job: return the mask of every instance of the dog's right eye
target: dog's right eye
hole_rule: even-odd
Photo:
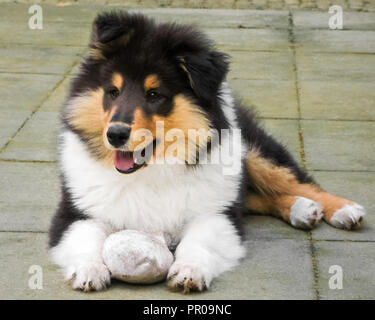
[[[119,96],[120,92],[117,88],[111,88],[113,89],[109,90],[109,92],[108,92],[112,99],[115,99]]]
[[[153,90],[149,90],[151,91],[148,91],[146,95],[147,99],[151,102],[155,102],[156,101],[161,97],[159,93]]]

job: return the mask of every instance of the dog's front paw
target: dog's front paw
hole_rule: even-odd
[[[208,284],[201,270],[197,267],[191,264],[179,263],[177,262],[172,265],[167,276],[168,286],[171,290],[181,291],[184,293],[188,293],[191,291],[202,291],[208,288]]]
[[[360,205],[356,203],[348,204],[343,207],[335,212],[329,221],[330,224],[335,227],[338,228],[350,230],[359,228],[362,221],[366,214],[365,209]]]
[[[67,280],[70,280],[73,289],[82,290],[86,292],[93,291],[99,291],[105,289],[110,283],[111,276],[109,270],[106,265],[100,262],[91,262],[89,263],[80,265],[79,267],[70,269],[69,275],[67,276]]]

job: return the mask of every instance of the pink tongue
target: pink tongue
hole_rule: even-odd
[[[135,163],[133,157],[133,152],[129,152],[117,151],[115,153],[115,159],[114,163],[116,168],[122,171],[126,171],[130,169],[134,166]]]

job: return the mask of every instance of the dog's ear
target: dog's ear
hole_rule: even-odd
[[[114,12],[106,12],[98,15],[93,24],[90,47],[91,51],[91,57],[99,59],[104,59],[107,55],[116,50],[120,46],[124,47],[128,44],[136,28],[140,27],[144,21],[144,17],[136,14],[128,14],[126,11]]]
[[[177,61],[179,65],[186,74],[186,78],[197,97],[206,101],[212,101],[212,98],[216,96],[221,83],[225,80],[226,75],[229,70],[229,55],[216,51],[212,41],[206,37],[203,33],[191,26],[180,26],[174,25],[167,25],[164,33],[165,41],[165,46],[169,48],[169,52]]]
[[[217,93],[221,84],[224,80],[229,69],[229,55],[215,51],[208,51],[204,50],[191,53],[187,53],[177,57],[181,67],[185,72],[190,85],[197,97],[206,101],[210,101]]]
[[[124,34],[130,31],[130,27],[129,23],[131,20],[131,16],[125,12],[117,13],[119,12],[107,12],[98,15],[93,24],[92,41],[97,42],[104,44],[109,42],[118,38]]]

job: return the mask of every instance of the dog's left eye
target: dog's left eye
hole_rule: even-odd
[[[115,99],[119,96],[120,92],[117,88],[114,88],[112,89],[108,92],[111,97],[111,98]]]
[[[160,98],[160,94],[158,92],[154,91],[148,91],[146,95],[147,99],[152,102],[158,100]]]

